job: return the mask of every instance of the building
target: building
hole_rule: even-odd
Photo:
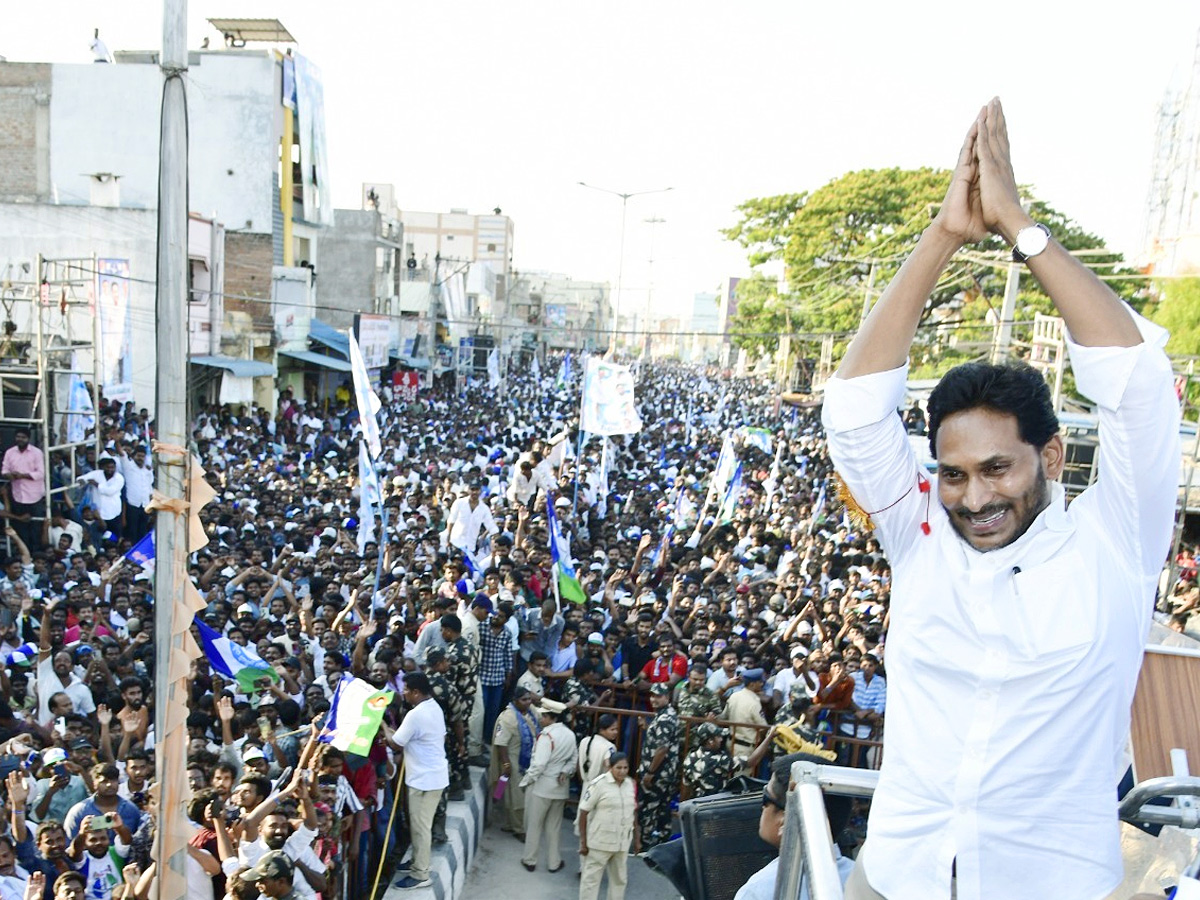
[[[1200,37],[1198,39],[1191,71],[1182,90],[1166,92],[1159,107],[1154,156],[1147,208],[1144,254],[1153,274],[1167,276],[1200,273]]]
[[[691,333],[687,342],[689,360],[694,363],[715,362],[718,356],[720,343],[720,321],[717,294],[709,292],[694,294],[688,328]]]
[[[316,284],[316,296],[322,319],[339,329],[351,327],[355,313],[384,311],[390,308],[399,296],[405,265],[402,240],[402,223],[398,219],[374,207],[360,210],[335,209],[333,224],[321,238],[321,266]]]
[[[541,344],[548,350],[603,350],[608,346],[611,326],[611,291],[609,283],[574,279],[564,273],[522,272],[515,279],[511,300],[512,318],[519,322],[520,341],[526,345]]]
[[[297,53],[245,48],[192,51],[189,55],[189,197],[191,208],[224,227],[222,314],[219,355],[260,362],[257,372],[273,371],[281,329],[300,329],[313,299],[295,302],[293,268],[318,272],[320,237],[333,220],[324,124],[323,90],[319,68]],[[123,221],[136,221],[135,210],[153,218],[158,188],[158,142],[162,81],[157,52],[115,52],[115,64],[0,63],[0,186],[0,204],[59,208],[78,233],[90,234],[98,209],[119,210]],[[154,283],[155,258],[130,257],[129,284]],[[258,375],[253,399],[271,409],[275,405],[272,379]],[[285,306],[278,298],[277,283],[287,280],[290,299]],[[0,261],[15,257],[0,244]],[[151,377],[138,391],[153,393]],[[289,39],[280,25],[275,33]]]

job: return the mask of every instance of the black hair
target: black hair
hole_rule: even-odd
[[[404,680],[405,687],[413,690],[423,695],[427,696],[431,695],[432,691],[431,685],[428,677],[424,673],[416,672],[406,674]]]
[[[771,774],[768,789],[773,797],[781,799],[786,797],[790,781],[792,763],[803,761],[826,765],[828,761],[814,755],[803,753],[792,753],[772,762]],[[823,796],[831,834],[836,838],[845,828],[848,822],[852,808],[852,798],[825,792]]]
[[[937,459],[937,438],[941,424],[946,416],[969,409],[984,408],[1016,417],[1021,440],[1037,448],[1045,446],[1058,431],[1059,425],[1048,384],[1040,373],[1025,363],[1011,362],[1003,364],[968,363],[957,366],[947,372],[931,393],[927,404],[929,424],[929,445],[932,456]]]

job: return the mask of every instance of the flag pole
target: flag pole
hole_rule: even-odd
[[[574,474],[574,488],[572,504],[572,517],[574,518],[577,510],[579,487],[579,474],[581,466],[582,452],[582,447],[585,442],[585,433],[581,428],[578,433]]]

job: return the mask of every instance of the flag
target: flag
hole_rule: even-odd
[[[628,367],[605,361],[597,357],[589,357],[585,367],[581,397],[580,429],[589,433],[607,436],[640,432],[643,424],[634,403],[634,382]]]
[[[570,356],[570,352],[567,351],[560,366],[556,381],[556,388],[565,388],[569,382],[571,373]]]
[[[381,408],[381,402],[371,387],[370,377],[362,354],[352,329],[348,329],[349,352],[354,390],[363,436],[368,446],[372,459],[378,458],[381,452],[381,441],[377,415]]]
[[[718,522],[724,524],[732,521],[737,505],[740,500],[743,486],[742,465],[739,463],[729,484],[723,501],[718,511],[717,518]]]
[[[818,494],[813,506],[809,530],[810,535],[815,532],[819,517],[820,517],[824,508],[826,500],[826,483],[822,481]]]
[[[733,443],[730,434],[726,432],[713,476],[711,490],[715,496],[723,495],[738,463]]]
[[[488,558],[481,558],[477,555],[466,548],[462,548],[463,558],[463,563],[469,575],[473,582],[478,583],[482,581],[484,572],[488,567],[486,564]]]
[[[242,646],[234,643],[196,617],[194,623],[200,633],[201,647],[213,671],[229,679],[236,681],[242,693],[249,694],[257,690],[257,682],[266,679],[275,682],[279,681],[279,676],[271,666],[260,658],[252,646]]]
[[[770,453],[772,450],[772,435],[769,429],[764,428],[741,426],[743,427],[739,430],[745,444],[757,447],[765,453]]]
[[[384,712],[394,697],[393,691],[377,689],[366,681],[346,674],[339,683],[333,698],[326,725],[317,739],[342,751],[367,756],[381,724]]]
[[[499,361],[498,352],[495,348],[489,351],[487,358],[487,366],[488,382],[489,388],[494,389],[499,387],[501,381],[499,369]]]
[[[782,441],[777,447],[773,463],[768,476],[763,485],[765,496],[763,510],[764,514],[769,514],[774,500],[774,496],[778,486],[780,471],[780,463],[783,446]]]
[[[381,492],[378,476],[367,449],[367,443],[364,438],[359,445],[359,476],[360,496],[358,516],[357,546],[360,557],[364,554],[366,544],[375,540],[375,508],[381,505]]]
[[[586,603],[587,598],[576,576],[570,555],[556,517],[553,498],[548,496],[547,501],[551,556],[560,596],[578,604]]]
[[[124,554],[125,558],[136,565],[144,567],[149,563],[154,561],[156,557],[154,531],[151,530],[135,545]]]
[[[535,351],[532,355],[532,360],[530,368],[531,375],[535,382],[540,382],[541,378],[541,369],[539,360]]]

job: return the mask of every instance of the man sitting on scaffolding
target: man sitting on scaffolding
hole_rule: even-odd
[[[868,836],[847,887],[847,897],[898,900],[958,897],[962,900],[1050,897],[1100,900],[1122,881],[1116,790],[1129,729],[1130,711],[1159,574],[1170,542],[1179,466],[1179,410],[1161,329],[1136,315],[1021,208],[1001,104],[993,99],[970,127],[942,207],[855,337],[827,390],[823,414],[833,460],[859,506],[870,515],[895,571],[887,660],[890,691],[882,769],[868,824]],[[1066,508],[1060,484],[1065,452],[1049,391],[1040,374],[1023,364],[965,364],[946,374],[928,401],[930,446],[937,461],[936,485],[932,485],[910,449],[898,411],[905,397],[906,359],[928,297],[957,250],[991,232],[1007,240],[1050,296],[1069,330],[1068,347],[1079,390],[1098,404],[1101,453],[1097,482]]]

